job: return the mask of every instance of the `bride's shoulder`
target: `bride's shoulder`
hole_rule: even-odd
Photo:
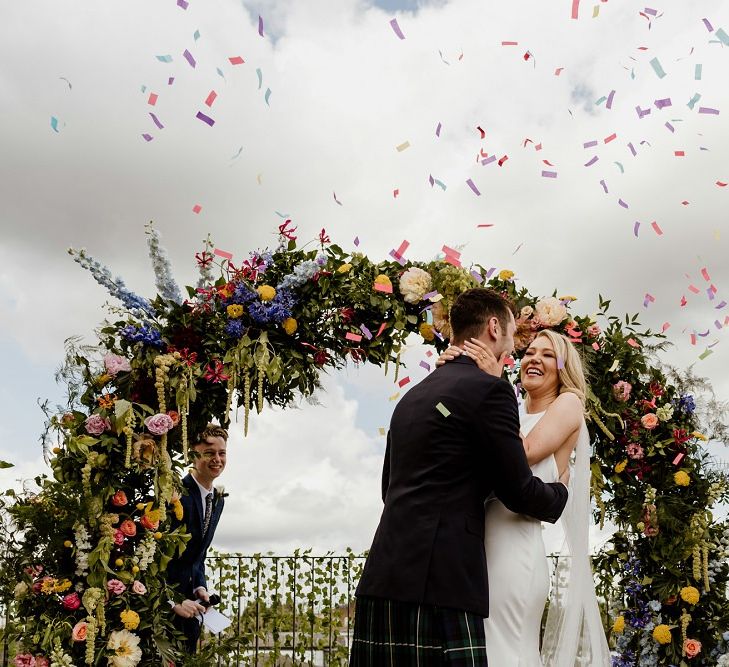
[[[549,406],[546,413],[558,414],[562,418],[566,418],[570,420],[578,421],[582,419],[584,414],[584,406],[579,396],[572,392],[562,392]]]

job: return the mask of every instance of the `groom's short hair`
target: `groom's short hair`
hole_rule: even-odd
[[[213,423],[208,423],[200,432],[196,434],[192,446],[194,447],[201,444],[206,444],[208,437],[219,437],[227,442],[228,438],[228,432],[225,428]]]
[[[515,306],[509,298],[492,289],[486,288],[471,288],[460,294],[456,299],[450,311],[450,321],[452,332],[452,339],[462,342],[471,338],[478,338],[491,317],[496,317],[505,332],[509,323],[509,314],[516,316]]]

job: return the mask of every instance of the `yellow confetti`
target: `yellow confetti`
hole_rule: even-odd
[[[400,392],[397,392],[389,397],[389,400],[392,401],[396,400],[400,395]]]
[[[451,414],[449,410],[444,406],[442,402],[439,402],[435,407],[443,416],[447,418]]]
[[[405,150],[410,147],[410,145],[409,141],[405,141],[405,142],[395,147],[398,152],[401,152]]]
[[[615,359],[608,372],[612,372],[616,370],[618,368],[619,364],[618,360],[616,359]]]
[[[384,428],[380,427],[378,430],[380,436],[385,436],[386,434],[386,432]]]

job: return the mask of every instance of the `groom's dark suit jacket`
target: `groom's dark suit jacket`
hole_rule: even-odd
[[[384,508],[357,591],[358,595],[451,608],[488,616],[489,600],[484,538],[484,501],[492,492],[511,510],[553,523],[559,518],[567,499],[567,490],[562,484],[546,484],[531,474],[519,434],[518,408],[513,389],[508,382],[480,371],[472,359],[462,356],[436,370],[402,397],[391,418],[382,481]],[[439,404],[450,413],[447,417],[437,408]]]
[[[182,522],[173,521],[173,528],[182,523],[186,524],[187,531],[191,534],[191,538],[186,545],[183,553],[170,561],[167,567],[167,577],[169,585],[177,585],[178,591],[188,599],[193,598],[193,591],[200,586],[207,587],[205,571],[205,561],[206,553],[212,541],[224,504],[224,498],[216,491],[214,495],[211,518],[208,530],[204,537],[202,533],[204,518],[204,509],[198,485],[189,473],[181,480],[187,493],[180,499],[183,506],[183,517]]]

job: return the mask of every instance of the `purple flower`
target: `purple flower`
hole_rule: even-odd
[[[243,322],[239,319],[234,319],[227,322],[224,328],[225,333],[232,338],[240,338],[246,333],[247,329],[243,324]]]
[[[154,435],[162,435],[168,432],[174,425],[172,418],[167,414],[158,413],[152,416],[147,417],[144,422],[147,429]]]
[[[96,436],[101,435],[105,431],[111,428],[110,420],[98,414],[91,414],[85,421],[85,427],[88,433]]]

